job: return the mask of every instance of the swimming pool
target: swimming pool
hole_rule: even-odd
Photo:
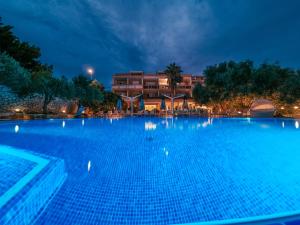
[[[290,119],[256,119],[242,118],[228,119],[182,118],[167,119],[163,118],[126,118],[122,119],[92,119],[13,121],[0,123],[0,144],[11,146],[63,159],[68,175],[66,181],[35,224],[173,224],[205,222],[220,220],[239,221],[235,219],[263,218],[282,216],[300,212],[300,134],[299,121]]]

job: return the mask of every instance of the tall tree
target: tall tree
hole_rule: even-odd
[[[180,66],[176,65],[176,63],[171,63],[173,64],[168,65],[165,71],[165,73],[167,76],[168,80],[168,84],[171,90],[171,97],[168,97],[171,99],[171,103],[172,115],[174,112],[174,101],[176,88],[178,83],[182,82],[182,78],[181,73],[182,71]]]
[[[207,104],[209,101],[209,94],[208,96],[209,92],[208,92],[205,87],[200,84],[196,84],[192,92],[193,98],[195,101],[196,102],[200,104]]]
[[[1,52],[5,52],[19,62],[21,66],[29,70],[30,71],[35,71],[40,70],[42,65],[39,60],[39,59],[41,55],[40,49],[34,45],[29,44],[28,42],[24,42],[20,41],[18,37],[14,35],[13,30],[12,32],[13,27],[12,26],[3,24],[0,17],[0,50]]]
[[[33,92],[39,93],[40,94],[44,97],[43,106],[43,113],[46,114],[48,113],[48,106],[51,101],[56,97],[62,96],[64,90],[61,81],[57,78],[56,78],[52,75],[52,71],[48,70],[43,70],[32,73],[32,84]]]
[[[176,65],[176,63],[171,63],[173,64],[168,65],[165,71],[166,76],[167,74],[168,80],[168,84],[171,90],[171,93],[174,98],[175,95],[175,91],[178,83],[182,82],[182,77],[181,75],[182,71],[180,66]]]
[[[93,108],[94,110],[98,109],[101,105],[104,99],[104,95],[102,89],[103,86],[99,83],[94,81],[92,81],[85,76],[83,75],[79,75],[73,78],[73,82],[75,87],[75,95],[78,99],[81,105]]]
[[[105,111],[113,110],[114,108],[115,107],[116,107],[118,99],[121,97],[116,94],[112,92],[108,91],[104,91],[104,100],[102,106],[102,107],[104,110]]]

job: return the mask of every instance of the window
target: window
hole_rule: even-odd
[[[159,78],[159,85],[162,86],[167,86],[168,84],[168,79],[166,78]]]

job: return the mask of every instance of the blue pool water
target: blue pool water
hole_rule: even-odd
[[[285,119],[224,119],[178,118],[171,119],[157,118],[126,118],[118,120],[100,119],[48,120],[0,122],[0,144],[16,147],[59,158],[64,160],[68,176],[64,184],[35,224],[176,224],[245,218],[282,215],[300,212],[300,121]]]
[[[18,157],[5,154],[1,154],[0,157],[0,171],[1,177],[5,177],[5,183],[3,182],[0,183],[0,196],[1,196],[5,193],[25,175],[29,172],[35,167],[37,163],[23,159]]]

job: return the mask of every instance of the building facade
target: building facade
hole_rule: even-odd
[[[150,111],[154,109],[160,109],[161,97],[164,95],[171,96],[171,89],[168,84],[168,79],[166,74],[160,72],[153,74],[146,74],[141,71],[134,71],[127,73],[121,73],[113,75],[112,90],[116,94],[120,95],[133,97],[142,94],[144,99],[145,109]],[[205,80],[203,76],[193,76],[190,74],[182,74],[182,82],[177,85],[175,92],[175,96],[183,95],[187,97],[188,104],[192,109],[195,105],[192,99],[192,91],[195,85],[198,83],[203,85]],[[182,106],[183,98],[179,98],[175,100],[174,108],[180,108]],[[168,98],[165,99],[167,108],[168,110],[170,107],[170,102]]]

